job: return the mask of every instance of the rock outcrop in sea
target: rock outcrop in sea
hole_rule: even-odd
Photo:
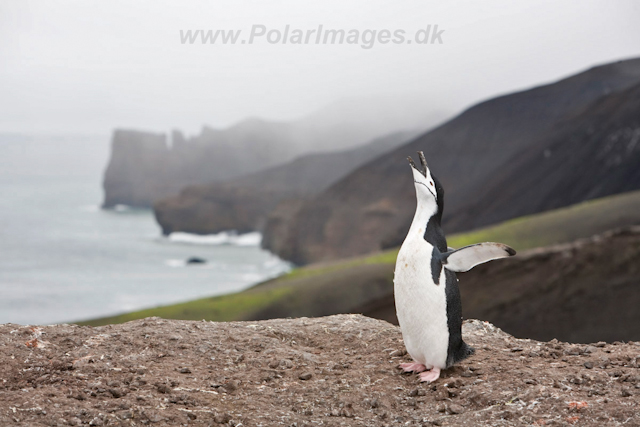
[[[191,138],[186,138],[178,131],[173,132],[170,145],[165,134],[151,133],[132,130],[115,130],[112,138],[111,155],[104,177],[105,196],[103,206],[109,208],[119,204],[141,207],[152,207],[155,202],[178,192],[185,186],[229,179],[271,167],[288,161],[310,149],[307,145],[295,143],[295,133],[288,125],[251,119],[224,130],[219,130],[205,127],[200,134]]]

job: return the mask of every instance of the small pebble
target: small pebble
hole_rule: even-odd
[[[235,391],[238,387],[239,384],[238,381],[234,380],[228,380],[223,386],[223,387],[227,392],[231,392]]]
[[[171,392],[171,388],[164,384],[161,384],[157,385],[157,391],[161,393],[166,394]]]
[[[223,413],[225,414],[216,414],[214,417],[214,421],[219,424],[222,424],[227,423],[231,420],[231,416],[227,413]]]
[[[425,390],[421,388],[415,388],[417,389],[413,389],[409,394],[409,396],[413,397],[418,396],[425,396],[426,394]]]
[[[451,404],[450,406],[449,404],[448,411],[452,414],[459,414],[463,412],[464,411],[463,407],[457,404]]]
[[[299,377],[300,380],[308,380],[312,378],[312,374],[310,372],[307,372],[300,374]]]
[[[122,390],[116,388],[112,388],[108,390],[111,395],[115,398],[119,398],[123,396],[124,394]]]

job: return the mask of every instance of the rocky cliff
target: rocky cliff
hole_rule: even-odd
[[[340,315],[331,317],[224,323],[166,320],[151,318],[119,325],[94,328],[65,325],[36,327],[0,325],[0,425],[133,425],[308,426],[316,425],[383,426],[397,425],[416,426],[539,425],[626,426],[640,425],[640,342],[577,345],[556,341],[540,342],[512,337],[487,322],[470,320],[463,324],[463,338],[476,349],[476,354],[448,371],[434,384],[419,384],[415,375],[401,374],[396,365],[408,360],[399,329],[385,322],[357,315]]]
[[[162,199],[155,203],[154,210],[157,221],[165,234],[177,231],[205,234],[229,230],[244,232],[263,229],[267,216],[282,200],[309,197],[325,189],[359,166],[411,139],[418,132],[395,132],[353,149],[326,153],[307,154],[281,165],[234,179],[186,187],[178,194]]]
[[[165,135],[117,129],[113,134],[111,156],[105,173],[104,184],[105,197],[103,206],[107,208],[120,204],[150,208],[156,200],[178,193],[186,185],[228,179],[273,166],[288,161],[302,152],[308,151],[309,147],[296,143],[293,130],[286,124],[267,122],[253,119],[243,122],[224,131],[205,127],[200,135],[187,139],[180,132],[174,131],[170,147]]]
[[[149,206],[151,201],[156,199],[169,192],[175,191],[177,182],[166,181],[164,172],[171,168],[171,153],[167,146],[166,135],[128,130],[116,130],[113,135],[111,145],[111,157],[105,172],[103,184],[105,194],[103,203],[104,207],[109,208],[119,204],[125,204],[133,206]]]
[[[361,254],[399,245],[405,236],[415,210],[415,197],[406,157],[424,149],[431,168],[442,182],[446,192],[444,227],[448,232],[461,231],[502,219],[570,204],[577,201],[640,187],[635,171],[639,170],[634,142],[637,119],[633,115],[633,106],[637,104],[637,91],[632,87],[640,83],[640,58],[600,66],[551,84],[489,100],[472,107],[448,122],[401,147],[364,165],[312,199],[278,217],[273,228],[268,226],[264,232],[267,248],[299,264]],[[591,157],[599,160],[587,164],[600,169],[593,175],[576,162],[571,162],[572,150],[583,150],[578,158]],[[503,184],[510,185],[509,194],[519,196],[517,203],[505,196],[494,206],[492,197],[500,194]],[[581,187],[566,198],[566,193],[578,180]],[[538,185],[540,177],[551,173],[553,177]],[[616,162],[624,167],[612,178]],[[555,192],[551,201],[546,202],[547,190]],[[568,179],[554,190],[548,188],[563,181],[565,173]],[[624,153],[631,148],[631,157]],[[288,224],[283,231],[281,223]]]
[[[446,115],[424,107],[425,101],[419,103],[420,107],[409,114],[401,114],[417,103],[402,105],[399,99],[384,101],[379,100],[365,102],[361,101],[340,102],[300,119],[289,122],[276,122],[257,119],[247,119],[225,129],[203,128],[200,134],[187,138],[177,130],[172,133],[170,140],[163,134],[125,130],[116,130],[113,135],[111,155],[103,181],[105,194],[103,205],[107,208],[120,204],[149,207],[162,198],[177,194],[186,186],[227,180],[261,171],[285,163],[303,154],[346,150],[364,144],[381,135],[385,135],[400,129],[426,129],[442,121]]]

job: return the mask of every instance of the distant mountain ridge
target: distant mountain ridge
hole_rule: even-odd
[[[170,144],[166,134],[119,129],[114,131],[111,144],[111,157],[105,172],[103,184],[105,194],[103,206],[108,208],[121,204],[150,208],[156,201],[177,193],[186,186],[228,180],[283,164],[304,154],[348,149],[366,143],[376,137],[402,129],[420,128],[425,129],[444,119],[445,115],[430,109],[421,110],[410,117],[402,119],[397,115],[398,104],[384,104],[369,106],[366,112],[351,111],[356,104],[352,102],[344,105],[337,104],[298,120],[286,123],[251,118],[224,129],[203,128],[199,135],[187,138],[180,131],[173,131]]]
[[[361,254],[399,245],[403,240],[415,210],[415,197],[406,157],[423,149],[434,173],[442,182],[446,192],[444,226],[448,232],[457,232],[526,213],[538,212],[546,207],[537,199],[542,193],[523,194],[519,202],[523,209],[504,210],[511,203],[507,197],[499,203],[504,213],[492,207],[490,195],[499,194],[502,183],[513,181],[512,193],[525,192],[535,183],[515,179],[513,173],[528,176],[538,173],[523,167],[535,168],[535,161],[525,160],[547,143],[539,141],[555,134],[560,123],[565,123],[564,135],[579,131],[575,126],[584,126],[584,113],[593,119],[605,121],[613,111],[605,106],[594,112],[589,105],[603,97],[614,97],[602,102],[616,104],[615,97],[618,93],[627,101],[632,94],[625,91],[640,83],[640,59],[631,59],[595,67],[554,83],[499,97],[477,104],[444,124],[407,144],[362,166],[311,200],[279,213],[276,223],[288,226],[266,227],[264,241],[267,249],[300,264]],[[639,183],[613,186],[591,196],[584,191],[561,206],[592,197],[601,196],[640,187]],[[595,140],[588,146],[594,148]],[[479,209],[472,210],[476,203]]]

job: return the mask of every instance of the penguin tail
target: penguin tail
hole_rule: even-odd
[[[449,367],[464,360],[475,353],[475,349],[467,344],[463,340],[457,351],[453,355],[453,360],[449,360],[448,367]]]
[[[459,356],[460,358],[455,362],[458,362],[467,358],[475,353],[475,349],[467,344],[463,342],[463,344],[461,347]]]
[[[474,354],[475,354],[475,348],[470,346],[465,343],[464,345],[465,349],[465,353],[466,353],[464,357],[468,357]]]

